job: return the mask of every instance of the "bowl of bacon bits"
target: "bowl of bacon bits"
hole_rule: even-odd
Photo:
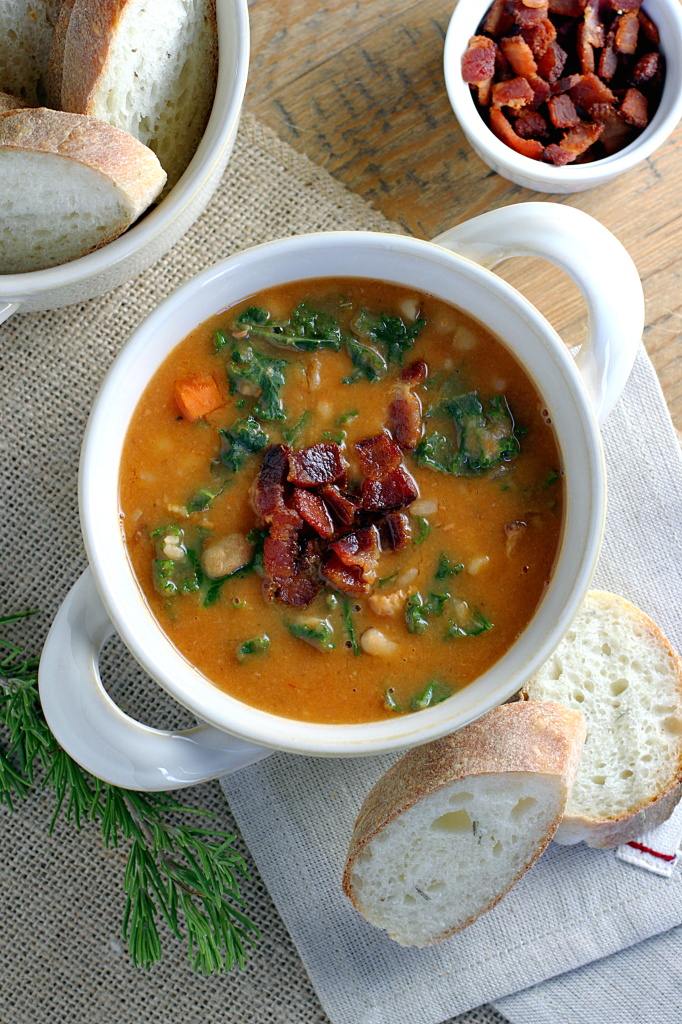
[[[464,132],[477,154],[499,174],[532,190],[562,193],[583,190],[608,181],[644,160],[671,134],[682,115],[682,9],[678,0],[582,0],[492,0],[459,0],[447,33],[444,60],[446,84],[453,109]]]

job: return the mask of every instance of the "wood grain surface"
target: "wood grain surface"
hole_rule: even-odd
[[[252,55],[246,106],[288,142],[417,237],[429,238],[469,217],[506,205],[533,200],[568,203],[596,217],[620,239],[633,257],[642,279],[646,301],[645,344],[659,375],[676,427],[682,427],[682,127],[647,161],[611,184],[565,197],[530,192],[496,175],[476,156],[461,132],[448,101],[443,76],[443,43],[454,3],[449,0],[276,0],[249,0],[252,36]],[[584,338],[586,315],[580,293],[566,275],[548,263],[526,258],[511,261],[500,268],[501,275],[525,294],[545,314],[568,344],[576,344]]]

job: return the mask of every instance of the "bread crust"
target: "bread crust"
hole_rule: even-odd
[[[653,797],[636,805],[628,811],[604,818],[581,815],[565,815],[560,827],[554,838],[559,844],[583,841],[592,848],[608,849],[630,842],[661,824],[668,819],[682,796],[682,751],[677,764],[671,768],[670,776],[661,782],[659,792]],[[601,591],[590,591],[587,596],[599,609],[607,610],[617,605],[620,612],[643,631],[651,642],[662,647],[673,662],[678,678],[678,702],[682,713],[682,660],[660,629],[642,610],[621,596]],[[538,703],[531,695],[534,680],[532,678],[521,691],[525,701]]]
[[[0,92],[0,114],[8,111],[26,108],[30,106],[30,103],[6,93]]]
[[[127,133],[94,118],[42,108],[27,108],[0,113],[0,148],[51,153],[82,163],[107,176],[126,194],[134,209],[133,220],[146,209],[161,190],[166,179],[166,175],[155,155],[146,147]]]
[[[537,773],[565,779],[567,800],[579,766],[586,732],[583,716],[556,703],[523,701],[498,707],[456,733],[409,751],[383,775],[364,800],[353,830],[342,880],[342,890],[361,914],[362,910],[352,880],[355,863],[364,849],[384,828],[412,806],[450,784],[473,776],[519,772]],[[496,897],[462,924],[446,930],[426,943],[434,944],[465,928],[485,912],[495,906],[545,850],[561,820],[561,810],[540,843],[532,859]]]
[[[62,110],[61,94],[66,42],[70,19],[74,4],[77,0],[63,0],[53,36],[48,65],[47,96],[48,103],[51,108],[57,110]]]

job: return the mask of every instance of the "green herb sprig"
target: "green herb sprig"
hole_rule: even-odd
[[[169,794],[132,792],[100,781],[83,770],[57,743],[42,713],[37,685],[39,658],[26,658],[21,648],[0,636],[0,722],[9,740],[4,750],[0,748],[0,801],[14,811],[16,800],[26,800],[39,772],[43,775],[41,787],[53,789],[57,802],[48,830],[52,832],[61,812],[79,831],[88,820],[99,826],[106,848],[118,848],[120,842],[130,843],[124,880],[125,902],[122,929],[134,965],[148,968],[163,957],[156,918],[163,916],[176,938],[186,938],[190,963],[206,975],[243,967],[250,947],[259,937],[259,931],[243,912],[244,902],[239,889],[239,878],[249,879],[244,860],[232,847],[236,837],[220,830],[174,823],[179,815],[194,814],[214,817],[207,811],[185,806]],[[2,627],[35,613],[31,611],[0,617]]]

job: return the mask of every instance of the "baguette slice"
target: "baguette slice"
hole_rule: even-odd
[[[10,110],[22,109],[30,105],[28,103],[16,97],[0,91],[0,114]]]
[[[586,718],[587,736],[583,757],[563,821],[553,839],[565,845],[585,841],[588,846],[607,849],[632,840],[667,820],[682,795],[682,662],[658,627],[639,609],[619,596],[592,590],[556,652],[525,687],[522,695],[533,701],[553,701],[581,711]]]
[[[401,945],[422,947],[438,942],[470,924],[499,901],[545,850],[562,817],[581,755],[586,729],[581,715],[555,704],[522,702],[501,706],[457,733],[408,752],[381,778],[364,801],[354,828],[343,878],[343,890],[361,914]]]
[[[0,89],[17,96],[33,106],[45,101],[47,88],[47,72],[52,38],[59,12],[61,0],[0,0]]]
[[[178,181],[191,159],[204,133],[214,98],[217,74],[217,38],[215,0],[76,0],[64,10],[50,69],[53,102],[58,96],[60,109],[95,116],[133,135],[155,152],[168,175],[167,192]],[[54,85],[61,73],[61,86]]]
[[[19,273],[42,269],[76,259],[114,239],[133,223],[160,192],[166,176],[154,154],[131,136],[96,119],[39,108],[28,108],[0,113],[0,274]]]

